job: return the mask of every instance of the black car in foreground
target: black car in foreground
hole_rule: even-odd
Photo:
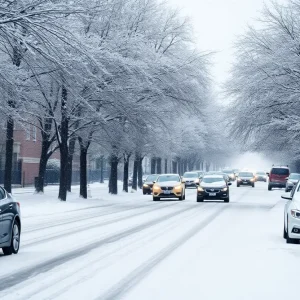
[[[155,181],[157,180],[158,176],[157,174],[150,174],[152,175],[148,175],[145,180],[143,184],[143,189],[142,187],[143,193],[143,195],[150,194],[152,193],[152,188]]]
[[[198,188],[197,189],[197,202],[202,202],[207,199],[208,200],[224,200],[224,202],[228,202],[230,201],[229,192],[229,187],[231,183],[225,180],[223,175],[205,175],[202,179]]]
[[[17,254],[19,250],[20,242],[21,227],[20,206],[19,202],[15,202],[11,195],[12,194],[7,193],[4,188],[0,187],[0,248],[2,248],[3,254],[6,255]]]
[[[240,187],[241,185],[245,185],[245,186],[249,185],[253,187],[254,189],[255,185],[255,175],[251,172],[240,172],[237,179],[237,187]]]

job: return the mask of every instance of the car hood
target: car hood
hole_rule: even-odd
[[[201,187],[204,188],[212,188],[210,187],[219,188],[223,188],[225,185],[226,184],[222,181],[218,182],[210,183],[201,183]]]
[[[294,183],[296,183],[300,180],[290,179],[288,180],[288,181]]]
[[[165,187],[172,187],[176,185],[178,185],[181,183],[177,181],[167,181],[165,182],[158,182],[155,184],[156,186]]]

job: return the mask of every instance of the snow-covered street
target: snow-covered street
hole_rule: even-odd
[[[111,196],[107,194],[107,185],[95,184],[91,186],[92,200],[76,199],[77,193],[76,187],[66,203],[56,200],[57,187],[47,187],[45,195],[33,195],[30,189],[16,190],[14,194],[21,203],[22,213],[22,229],[21,248],[19,254],[0,258],[0,299],[11,299],[112,299],[227,299],[231,300],[252,299],[280,299],[294,295],[300,261],[300,245],[287,245],[282,237],[284,200],[280,198],[282,190],[267,191],[266,183],[257,183],[256,188],[245,187],[241,188],[231,187],[231,202],[227,204],[220,202],[196,203],[196,193],[194,189],[187,190],[187,199],[183,201],[167,201],[153,202],[151,196],[143,196],[140,192]]]

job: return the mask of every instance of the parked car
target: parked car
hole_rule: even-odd
[[[229,177],[231,181],[235,181],[236,179],[235,173],[233,169],[226,169],[222,170],[222,173],[228,174]]]
[[[290,171],[288,167],[286,165],[285,167],[281,166],[273,166],[271,170],[270,169],[269,177],[268,190],[271,191],[273,187],[284,188],[286,187],[287,178],[289,177],[290,173]]]
[[[298,182],[300,179],[300,174],[298,173],[291,173],[288,178],[286,182],[285,192],[290,192]]]
[[[177,198],[180,200],[185,200],[185,183],[183,183],[179,174],[163,174],[158,176],[157,181],[154,183],[153,188],[153,201],[157,201],[161,199],[162,198]]]
[[[197,187],[199,184],[199,176],[197,172],[185,172],[182,177],[182,181],[186,184],[185,185],[186,188],[191,187]]]
[[[266,173],[267,172],[261,171],[257,171],[256,174],[256,181],[260,181],[267,182],[267,177],[268,177]]]
[[[229,187],[231,184],[231,182],[226,182],[223,176],[224,175],[205,175],[202,179],[198,188],[197,189],[197,202],[202,202],[206,199],[213,200],[211,199],[224,200],[224,202],[228,202],[230,201],[229,194]]]
[[[143,193],[144,195],[149,194],[153,193],[152,192],[152,188],[155,181],[157,180],[158,176],[157,174],[150,174],[152,175],[148,175],[145,180],[143,184]]]
[[[20,245],[21,227],[21,223],[20,204],[14,200],[10,193],[7,193],[4,188],[0,187],[0,247],[5,255],[17,254],[19,250]]]
[[[298,244],[300,240],[300,209],[299,211],[300,205],[300,193],[299,191],[300,187],[300,183],[299,181],[292,191],[290,195],[286,196],[287,195],[280,196],[284,199],[288,200],[286,204],[285,203],[284,213],[284,217],[283,236],[286,240],[286,243],[293,244]]]
[[[244,185],[246,186],[249,185],[253,187],[254,189],[255,185],[255,176],[253,172],[239,172],[239,174],[237,180],[237,187],[241,187],[239,186]]]

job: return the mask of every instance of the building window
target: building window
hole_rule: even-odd
[[[25,129],[26,135],[26,140],[30,140],[30,125],[27,126],[29,127]]]
[[[32,133],[33,141],[36,141],[37,130],[35,126],[33,126],[32,129]]]

